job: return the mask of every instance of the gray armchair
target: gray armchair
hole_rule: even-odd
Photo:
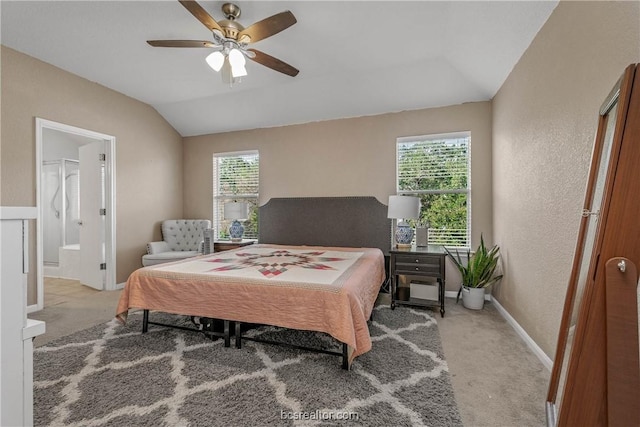
[[[178,220],[166,220],[162,222],[161,231],[162,231],[163,241],[151,242],[147,244],[147,254],[142,257],[142,262],[143,266],[147,266],[185,259],[203,254],[204,238],[204,230],[211,228],[211,221],[199,219],[180,219]]]

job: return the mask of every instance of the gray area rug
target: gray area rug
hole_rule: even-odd
[[[34,422],[36,426],[288,426],[330,425],[335,426],[462,426],[452,388],[433,312],[400,307],[393,311],[386,306],[378,306],[370,326],[374,348],[355,360],[350,371],[343,370],[338,357],[243,340],[243,349],[224,348],[222,340],[211,341],[202,334],[150,325],[148,334],[141,334],[142,315],[133,313],[125,327],[114,321],[79,332],[36,349],[34,355]],[[325,334],[261,327],[246,333],[264,338],[285,340],[307,346],[338,347],[333,339]],[[186,317],[151,312],[151,320],[175,323],[188,322]]]

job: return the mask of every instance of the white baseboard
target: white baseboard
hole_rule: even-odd
[[[121,282],[123,283],[117,283],[115,286],[115,290],[119,290],[124,289],[126,282]]]
[[[55,266],[45,265],[43,267],[43,276],[56,278],[60,277],[60,270],[59,266]]]
[[[458,294],[458,291],[445,291],[445,297],[448,298],[456,298]],[[484,296],[485,301],[492,301],[492,298],[490,293],[485,293],[485,298]]]
[[[491,301],[498,311],[513,328],[516,332],[533,352],[547,369],[551,371],[553,364],[553,362],[537,344],[518,323],[499,303],[495,298]]]

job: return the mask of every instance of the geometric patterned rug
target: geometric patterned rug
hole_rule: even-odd
[[[344,426],[462,426],[451,384],[433,312],[399,307],[392,311],[387,305],[376,307],[373,321],[368,324],[374,345],[372,350],[356,358],[350,371],[342,370],[339,357],[244,340],[242,349],[224,348],[222,340],[211,340],[202,334],[150,325],[148,334],[141,334],[142,315],[132,314],[124,326],[114,320],[65,337],[34,350],[34,425],[39,426],[310,426],[321,425]],[[322,333],[286,330],[266,326],[251,330],[245,334],[308,346],[341,349],[332,338]],[[152,320],[173,323],[190,322],[186,317],[152,312]]]

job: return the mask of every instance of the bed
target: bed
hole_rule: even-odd
[[[348,369],[354,358],[370,350],[371,344],[367,323],[381,285],[385,279],[384,256],[390,245],[391,223],[386,217],[386,207],[372,197],[302,198],[272,199],[259,210],[260,243],[237,249],[139,269],[130,275],[118,305],[117,318],[124,322],[130,308],[144,309],[143,332],[153,323],[149,318],[149,310],[185,315],[223,319],[225,345],[229,346],[230,339],[229,322],[235,322],[236,347],[241,347],[242,336],[240,327],[242,323],[263,324],[295,329],[325,332],[343,344],[339,353],[317,349],[323,352],[341,356],[343,368]]]

